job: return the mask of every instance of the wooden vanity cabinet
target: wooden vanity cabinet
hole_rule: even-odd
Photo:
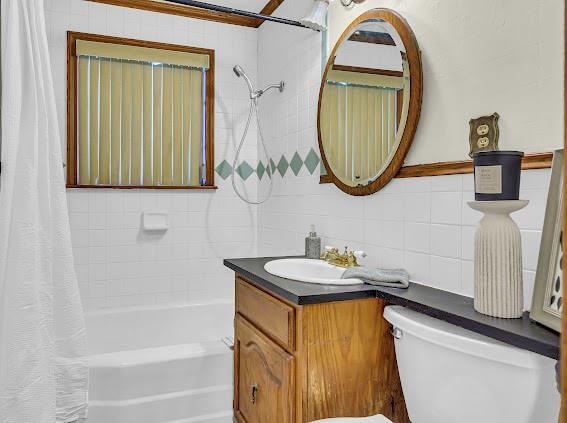
[[[375,298],[341,301],[299,306],[280,298],[237,275],[235,291],[236,301],[234,367],[234,409],[235,421],[243,423],[301,423],[330,417],[347,416],[361,417],[380,413],[396,423],[409,423],[396,365],[394,346],[388,323],[381,317],[386,302]]]

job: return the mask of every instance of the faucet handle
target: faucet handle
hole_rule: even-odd
[[[336,248],[327,245],[327,246],[324,247],[324,251],[322,253],[320,257],[323,260],[328,261],[331,254],[336,254],[334,253],[338,250]]]
[[[353,255],[358,259],[367,257],[367,256],[366,252],[361,250],[356,250],[358,251],[354,251]]]

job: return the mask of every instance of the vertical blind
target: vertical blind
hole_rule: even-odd
[[[344,181],[363,184],[377,175],[382,167],[387,164],[395,144],[398,121],[397,110],[397,95],[401,85],[400,81],[383,81],[378,85],[361,85],[370,83],[358,75],[348,78],[342,74],[338,81],[328,80],[324,88],[321,115],[321,125],[322,138],[325,143],[325,153],[331,167],[336,176]],[[345,74],[350,72],[339,72]]]
[[[200,184],[200,172],[205,134],[203,121],[206,100],[205,87],[209,56],[197,54],[122,45],[83,41],[77,41],[78,109],[78,169],[79,185],[143,186],[195,186]]]

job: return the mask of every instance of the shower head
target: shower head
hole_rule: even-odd
[[[251,81],[243,69],[240,65],[235,65],[233,68],[234,73],[239,77],[243,77],[245,80],[249,89],[251,96],[255,91],[255,89]]]
[[[241,66],[239,65],[235,65],[233,68],[234,73],[239,77],[241,77],[244,73],[244,72]]]

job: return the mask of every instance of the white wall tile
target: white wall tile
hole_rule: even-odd
[[[404,268],[408,271],[411,281],[424,284],[434,286],[431,282],[431,271],[430,255],[426,254],[418,253],[411,252],[406,250],[404,253]]]
[[[523,283],[524,305],[524,310],[530,310],[534,288],[535,282],[535,272],[525,270],[523,273]]]
[[[404,247],[406,251],[410,251],[429,254],[430,250],[430,237],[432,234],[432,226],[425,223],[414,223],[406,222],[404,225]]]
[[[431,276],[428,284],[432,286],[440,289],[457,293],[461,293],[461,261],[459,260],[446,258],[444,257],[430,256],[430,264],[431,268],[430,272]]]
[[[523,172],[521,176],[521,190],[542,190],[546,191],[548,189],[550,180],[550,172],[546,169],[538,169],[528,172]]]
[[[463,179],[462,175],[449,175],[443,178],[431,178],[431,191],[436,192],[458,192],[462,191],[463,185]]]
[[[92,308],[202,300],[221,297],[230,299],[233,295],[232,278],[228,272],[223,272],[222,257],[257,255],[257,209],[240,202],[233,193],[231,185],[218,180],[220,189],[216,192],[82,189],[68,189],[70,219],[76,268],[86,309]],[[65,121],[65,75],[66,31],[70,30],[182,44],[191,44],[216,49],[217,69],[217,101],[227,106],[216,111],[224,117],[216,127],[241,128],[248,104],[246,91],[242,80],[237,79],[230,69],[237,62],[246,69],[255,81],[257,73],[257,29],[238,29],[233,26],[78,0],[51,0],[46,3],[46,20],[60,123]],[[168,212],[172,226],[165,234],[157,235],[141,232],[140,225],[142,212],[157,210]],[[232,131],[220,137],[226,144],[217,151],[217,159],[232,161],[239,133]],[[255,134],[253,129],[249,142],[254,146],[246,153],[253,163],[256,157]],[[229,35],[230,47],[219,43],[219,34]],[[255,196],[257,178],[253,174],[248,185]],[[191,278],[191,289],[183,283],[181,277]]]
[[[429,223],[431,220],[431,193],[427,192],[428,193],[413,193],[404,195],[404,219],[407,221],[414,222]]]
[[[461,226],[432,224],[430,229],[431,237],[431,249],[430,251],[432,255],[440,256],[450,258],[459,258],[461,255]]]
[[[461,216],[462,221],[460,222],[464,225],[472,226],[476,226],[482,217],[482,213],[471,208],[467,203],[475,200],[474,191],[463,191],[462,195]]]
[[[530,203],[523,209],[512,214],[512,218],[514,219],[520,228],[535,230],[541,229],[541,222],[544,220],[547,197],[547,189],[543,188],[538,189],[521,190],[520,195],[521,200],[525,198],[530,200]]]
[[[461,226],[461,258],[465,260],[474,260],[474,243],[476,227],[468,226]]]
[[[431,222],[441,224],[452,224],[457,225],[461,224],[462,196],[462,192],[458,191],[459,192],[433,192],[431,195]]]
[[[521,231],[522,241],[523,265],[525,270],[535,271],[537,267],[537,264],[541,239],[542,234],[541,231],[524,230]]]
[[[461,260],[461,286],[460,293],[467,296],[474,297],[474,262],[467,260]]]
[[[382,196],[373,196],[365,198],[364,214],[365,218],[370,219],[389,220],[393,221],[398,220],[403,220],[406,207],[404,203],[404,196],[399,194],[385,194]]]

